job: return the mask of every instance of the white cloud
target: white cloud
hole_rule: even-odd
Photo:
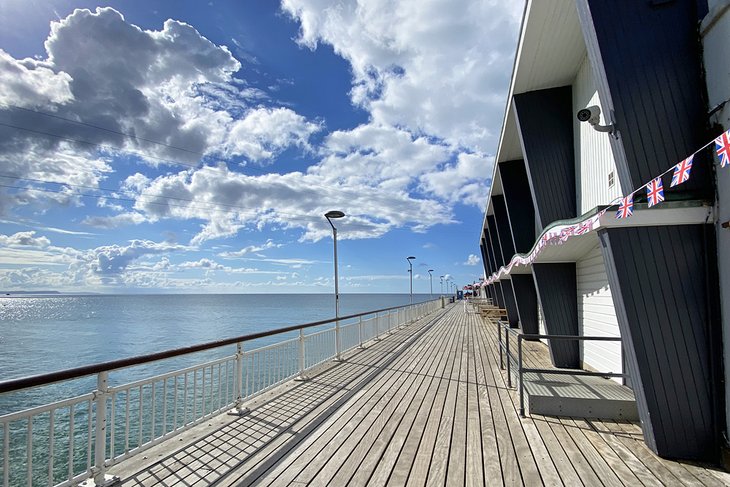
[[[0,234],[0,245],[10,247],[25,247],[44,248],[50,246],[50,241],[46,236],[35,237],[35,231],[30,231],[26,232],[19,232],[12,235],[4,235]]]
[[[127,21],[113,8],[98,8],[94,11],[79,8],[67,17],[51,23],[51,31],[45,43],[46,58],[18,60],[0,50],[0,112],[10,124],[20,128],[0,127],[0,165],[6,175],[94,188],[113,171],[112,159],[119,151],[135,153],[153,165],[172,160],[195,164],[204,156],[243,156],[255,161],[270,159],[290,146],[309,148],[309,136],[321,129],[321,123],[311,121],[287,108],[251,106],[250,102],[260,102],[264,97],[233,77],[242,67],[225,46],[215,45],[186,23],[168,19],[160,30],[143,30]],[[0,192],[0,216],[22,205],[42,205],[42,201],[77,203],[71,196],[2,188]]]
[[[307,121],[304,117],[287,108],[257,108],[246,113],[245,117],[232,123],[226,139],[224,152],[228,155],[245,155],[249,160],[257,161],[270,159],[288,147],[293,146],[309,148],[308,139],[322,128],[319,124]]]
[[[330,182],[320,175],[296,173],[250,176],[233,172],[224,166],[218,166],[186,171],[159,177],[138,188],[147,196],[139,196],[134,206],[136,212],[151,221],[167,218],[186,220],[199,219],[205,222],[190,244],[199,245],[209,240],[235,235],[243,227],[260,228],[265,225],[304,229],[302,239],[315,241],[330,235],[331,230],[321,215],[332,208],[341,208],[348,216],[342,223],[341,237],[345,239],[377,237],[396,227],[411,225],[415,231],[452,221],[450,210],[438,200],[412,197],[404,190],[396,191],[375,181],[364,181],[359,185]],[[95,221],[98,225],[108,220]]]
[[[466,147],[477,152],[486,153],[494,150],[504,106],[504,94],[507,89],[523,2],[435,0],[416,2],[337,0],[282,0],[282,8],[300,23],[300,43],[314,49],[320,41],[332,45],[336,53],[349,61],[352,67],[354,88],[351,93],[353,101],[369,110],[375,123],[408,127],[412,132],[433,134],[456,146]]]
[[[464,263],[464,265],[471,266],[475,266],[480,262],[480,258],[476,255],[474,254],[470,254],[467,259]]]
[[[0,106],[12,104],[28,107],[32,107],[49,103],[64,103],[70,101],[73,97],[70,88],[71,77],[65,72],[55,72],[51,69],[30,59],[20,60],[15,59],[0,48],[0,85],[4,89],[0,91]]]
[[[225,258],[233,258],[242,257],[246,255],[261,252],[261,251],[273,248],[278,248],[282,246],[282,244],[276,244],[270,239],[263,244],[258,246],[254,245],[247,246],[238,251],[228,251],[219,253],[218,255]]]

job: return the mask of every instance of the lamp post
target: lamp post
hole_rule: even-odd
[[[331,220],[334,219],[338,219],[344,217],[345,215],[342,211],[332,210],[325,213],[325,217],[332,228],[333,233],[334,255],[334,270],[335,306],[335,311],[336,325],[335,329],[336,347],[336,360],[341,360],[341,346],[340,327],[338,317],[339,319],[339,300],[338,277],[337,241],[337,230]]]
[[[433,269],[430,269],[428,270],[430,282],[430,299],[433,299],[433,294],[432,275]]]
[[[440,293],[443,297],[444,292],[443,289],[444,277],[443,275],[438,277],[440,277]]]
[[[413,302],[412,282],[413,280],[412,268],[412,264],[411,260],[413,260],[417,257],[411,256],[410,256],[406,258],[409,264],[410,284],[410,303],[412,306]]]

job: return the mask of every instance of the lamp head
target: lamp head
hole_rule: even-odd
[[[324,214],[325,217],[329,219],[335,219],[344,217],[345,215],[342,211],[336,210],[331,210]]]

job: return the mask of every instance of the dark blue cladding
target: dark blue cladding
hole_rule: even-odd
[[[576,216],[576,194],[573,127],[575,116],[572,105],[572,88],[567,86],[535,91],[514,95],[514,106],[523,149],[524,159],[535,211],[540,228],[544,229],[547,225],[557,220],[573,218]]]
[[[716,267],[715,235],[712,225],[685,225],[679,226],[645,227],[601,230],[599,234],[617,316],[646,442],[659,455],[670,458],[716,460],[720,430],[725,429],[721,420],[721,372],[719,344],[721,340],[715,293],[717,282],[712,269]]]
[[[533,264],[533,276],[543,313],[546,331],[551,335],[579,335],[578,320],[576,272],[576,263],[546,263],[544,264]],[[580,360],[579,345],[578,341],[560,340],[548,340],[553,366],[565,368],[580,368]]]
[[[500,174],[513,238],[514,248],[517,253],[528,253],[535,242],[535,211],[533,206],[527,174],[523,160],[515,160],[499,163]]]
[[[537,296],[532,275],[515,274],[511,276],[513,289],[519,317],[520,325],[523,333],[528,334],[537,334],[539,330]]]

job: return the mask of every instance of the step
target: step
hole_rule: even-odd
[[[639,421],[638,412],[633,391],[628,387],[608,378],[576,375],[568,375],[538,372],[526,372],[524,376],[524,383],[526,404],[530,414],[538,414],[552,416],[562,416]]]

